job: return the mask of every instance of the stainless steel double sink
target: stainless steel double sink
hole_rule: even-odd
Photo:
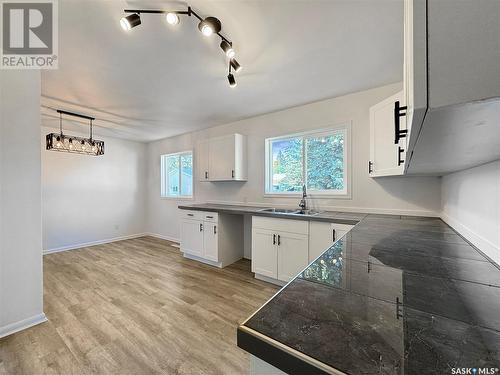
[[[309,210],[292,209],[272,208],[264,208],[257,211],[260,212],[264,212],[276,214],[288,215],[309,216],[314,216],[318,215],[321,211]]]

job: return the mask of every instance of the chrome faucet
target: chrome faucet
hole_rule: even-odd
[[[300,207],[302,211],[306,211],[307,209],[307,204],[306,199],[307,197],[306,186],[304,183],[302,191],[303,190],[302,198],[299,204],[299,208]]]

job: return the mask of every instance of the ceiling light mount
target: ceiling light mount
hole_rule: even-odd
[[[172,25],[176,25],[180,23],[179,15],[193,16],[199,20],[198,28],[203,35],[209,37],[215,34],[221,38],[220,46],[229,60],[230,70],[231,66],[235,73],[241,69],[241,65],[234,60],[236,54],[231,41],[221,34],[222,25],[219,19],[211,16],[203,18],[199,15],[189,6],[188,6],[187,10],[165,10],[143,9],[125,9],[124,13],[130,13],[130,15],[123,17],[120,21],[122,28],[127,31],[141,24],[141,14],[159,14],[164,15],[168,24]],[[236,84],[233,73],[229,72],[232,79],[228,78],[230,82],[230,86],[234,87]]]

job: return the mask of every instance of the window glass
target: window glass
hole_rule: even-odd
[[[272,141],[271,145],[272,151],[272,192],[294,192],[301,191],[303,183],[303,175],[302,171],[303,165],[303,157],[302,155],[303,143],[302,139],[296,138],[292,138],[292,139]]]
[[[347,126],[337,129],[328,131],[304,133],[300,135],[280,137],[266,140],[266,193],[275,194],[300,193],[305,183],[307,190],[317,194],[347,194],[346,167],[346,148]]]
[[[182,152],[184,153],[170,154],[161,156],[161,197],[192,197],[193,193],[193,171],[192,152]]]
[[[344,134],[340,132],[334,135],[306,138],[307,173],[307,188],[310,190],[344,190]]]

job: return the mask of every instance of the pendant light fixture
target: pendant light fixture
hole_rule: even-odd
[[[79,114],[62,110],[56,110],[59,114],[60,129],[60,133],[51,133],[46,136],[46,150],[54,151],[75,153],[96,156],[104,155],[104,143],[105,142],[93,139],[93,123],[94,117]],[[62,115],[64,114],[89,120],[90,130],[90,134],[89,138],[86,138],[74,136],[70,136],[63,134],[62,125]]]
[[[236,73],[241,69],[241,65],[234,59],[236,54],[231,42],[221,34],[222,26],[220,20],[212,16],[204,18],[200,17],[189,5],[186,11],[157,10],[137,9],[125,9],[124,13],[130,13],[130,15],[121,18],[120,23],[123,29],[127,31],[141,24],[141,14],[160,14],[165,15],[166,22],[171,25],[178,25],[180,21],[179,15],[193,16],[199,20],[198,28],[204,36],[209,37],[216,35],[221,38],[220,46],[229,60],[230,66]],[[236,87],[236,82],[234,76],[230,71],[228,78],[231,87]]]

